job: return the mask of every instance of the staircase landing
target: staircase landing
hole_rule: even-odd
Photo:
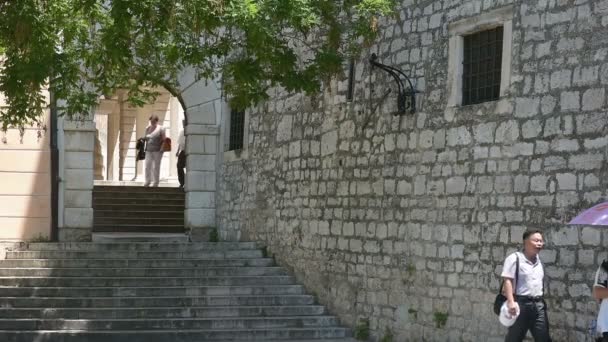
[[[92,233],[92,242],[106,243],[113,242],[154,242],[158,243],[165,242],[178,242],[185,243],[189,242],[189,237],[187,234],[179,233],[134,233],[111,232],[107,233]]]

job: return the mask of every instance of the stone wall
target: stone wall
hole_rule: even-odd
[[[377,70],[371,70],[365,54],[357,63],[355,101],[346,102],[347,79],[339,79],[328,84],[326,92],[318,97],[289,96],[279,89],[271,94],[273,100],[249,112],[247,156],[223,164],[219,181],[218,210],[221,237],[264,241],[279,262],[291,268],[303,282],[346,323],[354,327],[360,319],[369,319],[372,331],[380,338],[390,328],[398,341],[499,341],[505,332],[491,312],[490,305],[499,285],[497,275],[506,254],[517,246],[526,227],[546,230],[549,249],[541,255],[547,265],[550,317],[555,341],[583,341],[597,306],[589,297],[594,266],[607,255],[599,246],[608,246],[608,236],[599,229],[564,226],[578,211],[602,200],[606,194],[606,86],[608,82],[608,19],[608,1],[507,0],[403,1],[397,18],[383,21],[380,43],[370,49],[385,63],[399,68],[412,76],[418,95],[418,112],[404,116],[391,116],[395,108],[394,92],[385,94],[392,81]],[[509,78],[500,100],[464,107],[453,104],[450,52],[454,26],[475,25],[477,18],[497,11],[510,16],[512,24]]]
[[[95,128],[93,120],[75,121],[66,121],[64,123],[65,160],[64,179],[62,183],[64,196],[63,215],[63,226],[59,226],[59,241],[90,241],[93,223],[92,195],[94,172],[93,158],[95,135]]]

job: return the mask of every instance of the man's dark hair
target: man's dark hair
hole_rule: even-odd
[[[532,235],[537,233],[541,235],[541,236],[543,235],[542,231],[538,230],[526,230],[523,234],[523,239],[524,241]]]

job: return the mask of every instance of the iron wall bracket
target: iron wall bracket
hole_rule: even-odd
[[[379,62],[376,54],[371,54],[370,61],[372,67],[377,67],[385,71],[391,75],[397,84],[398,95],[397,96],[397,111],[394,115],[404,115],[409,111],[412,115],[416,110],[416,99],[415,94],[417,93],[410,79],[407,75],[397,68],[385,65]],[[407,82],[407,87],[405,83],[405,82]]]

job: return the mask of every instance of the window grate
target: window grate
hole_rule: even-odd
[[[464,36],[463,83],[463,105],[467,105],[491,101],[498,99],[500,95],[501,72],[502,64],[503,27],[498,27],[493,29],[479,32],[474,34]]]
[[[244,132],[244,126],[245,112],[243,111],[232,110],[230,114],[230,123],[229,146],[229,150],[238,150],[243,148]]]

